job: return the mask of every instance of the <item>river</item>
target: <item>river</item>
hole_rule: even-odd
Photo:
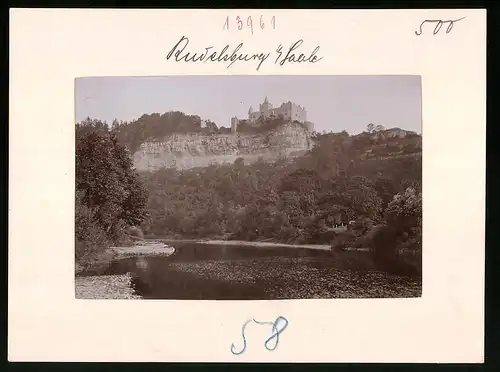
[[[271,246],[261,247],[224,244],[213,244],[190,242],[177,242],[172,244],[175,248],[175,253],[168,257],[137,257],[118,260],[112,263],[105,273],[109,275],[132,273],[132,284],[136,294],[145,299],[220,300],[256,300],[322,298],[372,298],[395,297],[417,297],[421,295],[421,279],[395,276],[375,270],[369,252],[334,252],[324,249],[277,247]]]

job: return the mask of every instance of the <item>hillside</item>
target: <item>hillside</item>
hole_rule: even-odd
[[[146,141],[134,155],[134,162],[140,165],[149,193],[149,217],[142,227],[145,233],[152,236],[168,236],[182,238],[215,237],[248,240],[271,239],[275,241],[298,243],[329,243],[333,234],[325,234],[329,227],[355,219],[382,220],[385,209],[395,195],[403,192],[410,186],[420,190],[422,169],[421,156],[421,136],[396,128],[351,136],[346,132],[337,133],[311,134],[290,123],[279,128],[257,133],[203,135],[199,134],[176,134],[163,141]],[[175,156],[183,161],[183,165],[162,163],[167,158]]]

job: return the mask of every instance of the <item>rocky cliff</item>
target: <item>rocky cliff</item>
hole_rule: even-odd
[[[261,158],[267,161],[275,160],[281,157],[291,157],[300,155],[311,149],[313,145],[308,131],[298,124],[290,123],[275,130],[266,133],[252,134],[237,133],[235,134],[201,135],[197,133],[175,134],[167,137],[162,141],[150,141],[143,143],[133,156],[134,165],[138,171],[152,171],[163,168],[173,168],[184,169],[196,167],[204,167],[213,164],[233,163],[237,158],[243,158],[246,163],[252,163]]]

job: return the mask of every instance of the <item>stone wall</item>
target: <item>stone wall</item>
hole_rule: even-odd
[[[175,134],[161,141],[143,143],[133,156],[134,166],[140,171],[152,171],[157,169],[174,167],[180,169],[208,166],[214,164],[232,163],[239,157],[243,158],[247,164],[257,161],[261,157],[268,162],[283,157],[288,157],[300,155],[312,148],[312,142],[306,129],[299,125],[291,123],[274,131],[260,134],[248,134],[240,133],[208,136],[195,133],[189,134]]]

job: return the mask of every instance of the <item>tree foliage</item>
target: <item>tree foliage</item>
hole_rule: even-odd
[[[414,188],[409,187],[402,193],[396,194],[388,205],[384,214],[385,220],[385,224],[374,236],[373,243],[377,262],[387,270],[407,274],[421,274],[422,225],[422,194]],[[419,260],[411,262],[401,257],[401,249],[410,249],[414,252],[417,252]]]
[[[107,125],[99,121],[88,120],[76,126],[76,219],[77,261],[89,263],[97,254],[101,253],[110,242],[114,242],[122,237],[125,227],[129,226],[140,225],[145,218],[145,207],[147,203],[147,193],[142,181],[132,167],[132,162],[126,148],[119,143],[115,135],[110,132]]]

